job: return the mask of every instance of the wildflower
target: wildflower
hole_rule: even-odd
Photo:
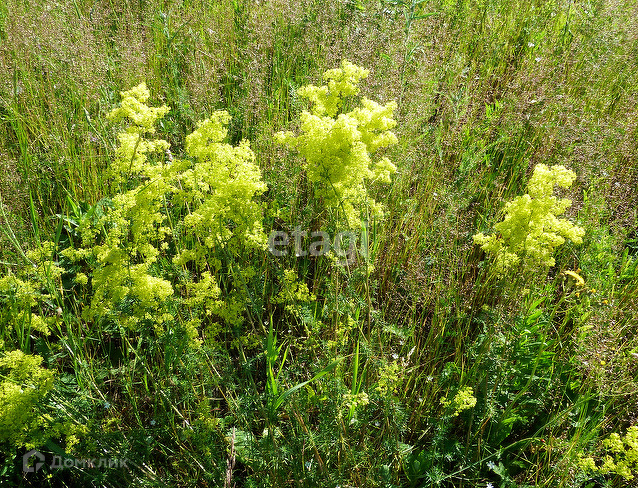
[[[499,274],[504,275],[506,271],[521,264],[531,270],[555,265],[555,260],[552,255],[555,248],[563,244],[567,238],[577,244],[581,243],[585,230],[564,219],[556,218],[571,205],[570,199],[559,199],[553,195],[554,186],[569,188],[576,177],[575,173],[562,166],[549,167],[543,164],[537,164],[528,185],[528,192],[506,204],[505,219],[494,226],[500,235],[485,236],[482,232],[473,236],[474,243],[480,245],[482,249],[496,257],[496,266]]]
[[[476,397],[474,397],[472,388],[468,387],[464,387],[456,394],[452,400],[448,400],[446,396],[440,400],[444,408],[452,407],[454,411],[452,415],[454,417],[458,416],[462,412],[475,406],[477,401]]]
[[[275,133],[275,140],[299,151],[306,161],[304,166],[308,179],[316,185],[316,196],[323,198],[325,203],[340,209],[344,212],[348,222],[353,225],[361,222],[358,208],[369,207],[373,213],[381,214],[381,206],[368,197],[364,184],[365,180],[389,183],[391,174],[396,172],[396,166],[386,157],[382,157],[375,163],[371,157],[377,150],[397,143],[398,139],[391,130],[396,124],[392,113],[397,107],[395,101],[382,105],[366,98],[361,101],[361,106],[347,113],[342,112],[344,99],[359,93],[358,82],[368,75],[368,71],[344,60],[340,68],[329,70],[323,75],[328,84],[320,87],[310,85],[299,88],[296,94],[311,101],[312,109],[301,114],[301,135],[288,131]]]
[[[109,409],[111,406],[112,405],[108,402],[105,402],[104,405],[104,409]]]

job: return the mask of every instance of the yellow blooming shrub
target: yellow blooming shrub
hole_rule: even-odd
[[[126,118],[130,119],[132,123],[125,131],[119,133],[118,137],[119,145],[116,153],[117,157],[110,166],[109,170],[112,177],[117,181],[124,181],[134,175],[150,176],[149,172],[153,172],[152,167],[147,164],[148,158],[146,154],[161,151],[169,150],[169,143],[163,139],[151,140],[143,137],[147,134],[154,134],[156,121],[170,111],[166,105],[159,107],[150,107],[145,104],[151,95],[144,82],[136,87],[121,93],[122,97],[121,105],[109,113],[107,117],[116,122]]]
[[[195,131],[186,138],[186,158],[178,159],[169,154],[169,142],[153,138],[156,123],[170,110],[165,106],[154,108],[147,105],[149,90],[142,84],[122,93],[122,103],[108,115],[114,121],[128,121],[129,125],[118,135],[119,145],[109,171],[119,190],[99,212],[87,213],[79,226],[83,247],[64,250],[62,254],[73,262],[86,260],[91,273],[78,272],[75,282],[91,287],[91,304],[83,310],[83,319],[94,321],[107,316],[134,330],[141,321],[151,322],[156,330],[161,330],[164,322],[171,319],[177,306],[185,309],[187,333],[193,344],[197,344],[195,324],[201,324],[201,318],[213,315],[235,325],[241,325],[244,299],[241,282],[247,275],[238,265],[234,267],[239,284],[226,288],[222,297],[216,274],[225,267],[223,260],[239,256],[248,249],[264,249],[267,241],[261,225],[261,208],[253,199],[266,190],[252,151],[245,140],[235,147],[223,142],[231,116],[221,110],[199,123]],[[164,273],[159,260],[171,258],[174,265],[188,271],[189,280],[179,280]]]
[[[37,429],[43,423],[43,419],[35,408],[53,387],[53,373],[41,367],[42,357],[34,355],[27,355],[19,350],[4,353],[0,360],[0,444],[7,444],[11,446],[22,446],[28,441],[29,433]]]
[[[396,135],[390,130],[396,125],[392,112],[397,108],[395,101],[382,105],[366,98],[362,99],[361,106],[347,113],[342,112],[344,98],[358,94],[358,82],[368,75],[368,71],[344,60],[340,68],[329,70],[323,74],[327,84],[319,87],[310,84],[296,91],[299,96],[309,99],[312,109],[301,114],[301,135],[289,131],[276,133],[276,141],[298,150],[305,160],[305,168],[309,181],[314,184],[316,196],[328,205],[344,212],[348,223],[352,227],[359,227],[367,208],[371,214],[381,214],[381,206],[367,196],[366,181],[390,182],[390,177],[397,169],[386,156],[373,163],[372,155],[380,149],[397,143]]]
[[[0,277],[0,323],[4,334],[0,334],[0,342],[3,336],[8,337],[12,331],[28,329],[49,336],[51,326],[56,317],[42,315],[42,310],[51,310],[51,303],[55,302],[56,298],[45,291],[53,291],[58,294],[62,294],[61,277],[63,270],[53,259],[54,244],[45,240],[39,248],[28,251],[26,255],[32,265],[22,272],[21,279],[11,274]]]
[[[575,173],[562,166],[549,167],[543,164],[537,164],[528,185],[528,192],[505,204],[505,219],[494,226],[499,234],[487,236],[481,233],[473,235],[474,243],[481,245],[482,249],[496,258],[496,268],[500,274],[519,265],[524,269],[534,269],[540,267],[552,267],[555,263],[553,256],[554,249],[563,244],[566,238],[578,244],[582,242],[585,231],[567,220],[558,218],[571,204],[571,199],[557,199],[553,194],[555,184],[564,188],[570,187],[576,177]]]
[[[221,141],[228,135],[225,127],[230,121],[230,115],[224,111],[216,111],[211,118],[199,123],[197,130],[186,137],[186,151],[198,162],[177,175],[181,187],[176,192],[176,201],[189,201],[198,205],[184,218],[184,224],[189,233],[203,237],[203,246],[197,246],[194,256],[199,256],[215,246],[224,247],[230,243],[235,236],[241,237],[241,242],[249,247],[265,249],[266,240],[261,221],[261,207],[252,199],[266,190],[266,185],[261,180],[261,175],[255,156],[247,141],[242,141],[237,148]],[[232,229],[225,224],[230,220],[236,224]]]

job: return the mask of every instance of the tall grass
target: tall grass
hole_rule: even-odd
[[[333,219],[313,199],[299,157],[272,143],[275,130],[293,129],[305,104],[295,91],[346,59],[371,70],[361,94],[383,103],[396,99],[399,144],[385,152],[399,167],[391,185],[376,185],[367,190],[386,207],[385,219],[369,226],[370,262],[341,268],[324,259],[251,253],[240,258],[216,257],[228,264],[227,287],[238,282],[233,266],[251,266],[258,272],[242,284],[246,299],[243,327],[204,327],[197,331],[202,348],[190,348],[185,317],[176,315],[170,334],[133,333],[113,321],[88,322],[80,314],[88,298],[69,275],[34,306],[17,287],[0,286],[0,350],[42,355],[42,366],[56,373],[54,387],[36,410],[47,422],[25,428],[31,442],[15,447],[0,437],[2,486],[322,486],[445,487],[504,486],[632,486],[623,476],[583,472],[578,454],[603,457],[602,439],[636,424],[638,324],[637,216],[638,154],[638,29],[635,0],[479,1],[198,1],[48,2],[9,0],[0,5],[0,262],[4,277],[19,275],[31,266],[27,252],[48,239],[61,247],[79,245],[81,218],[101,212],[111,189],[106,169],[115,155],[117,129],[105,116],[120,100],[119,92],[145,81],[152,92],[152,104],[172,107],[157,132],[180,151],[196,123],[220,108],[232,114],[228,142],[249,139],[269,188],[262,198],[265,232],[292,224],[314,230]],[[579,174],[577,182],[563,194],[574,202],[567,216],[587,230],[582,246],[563,245],[547,274],[496,276],[471,235],[492,230],[506,202],[522,193],[536,163],[562,164]],[[33,446],[50,457],[129,459],[129,469],[76,468],[23,473],[21,456]],[[286,270],[317,299],[281,300]],[[198,272],[165,259],[157,263],[159,273],[185,283]],[[453,400],[466,386],[472,389],[477,404],[457,414],[441,400]],[[33,315],[51,318],[51,336],[38,332]],[[581,290],[564,271],[578,271],[586,283]]]

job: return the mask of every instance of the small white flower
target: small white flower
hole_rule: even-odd
[[[155,426],[156,425],[156,421],[155,420],[151,420],[150,423],[151,426]]]
[[[529,42],[528,45],[529,48],[531,48],[535,47],[535,44],[531,42]]]
[[[536,62],[540,62],[542,58],[540,57],[536,57],[535,60]]]

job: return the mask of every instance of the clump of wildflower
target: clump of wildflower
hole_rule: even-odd
[[[26,327],[46,335],[50,334],[50,327],[51,316],[45,319],[32,311],[32,308],[46,300],[50,299],[49,295],[41,293],[40,287],[36,285],[39,281],[37,278],[32,281],[25,281],[20,279],[13,275],[9,274],[0,278],[0,320],[4,325],[8,333],[11,330],[21,329]]]
[[[27,355],[18,350],[5,353],[0,359],[0,409],[0,442],[6,442],[15,446],[23,446],[27,440],[28,433],[36,430],[45,420],[37,414],[36,406],[53,387],[53,372],[41,367],[42,357],[35,355]]]
[[[285,307],[287,311],[299,317],[301,313],[301,304],[308,303],[316,300],[316,296],[310,292],[306,283],[298,281],[296,271],[291,269],[284,270],[284,277],[281,290],[273,300],[273,303],[286,304]]]
[[[132,123],[126,130],[118,134],[119,145],[116,151],[116,158],[109,167],[110,174],[118,181],[124,181],[134,175],[145,173],[148,169],[147,161],[149,153],[167,151],[171,145],[165,140],[151,140],[143,136],[150,134],[155,134],[155,123],[168,112],[169,108],[165,105],[158,107],[151,107],[145,104],[151,95],[145,83],[141,84],[127,91],[121,92],[122,100],[120,106],[110,112],[106,117],[117,122],[127,117]]]
[[[275,136],[276,141],[298,150],[305,159],[305,168],[308,178],[315,186],[315,194],[329,205],[344,212],[348,223],[353,227],[360,227],[362,211],[356,212],[355,208],[364,209],[369,208],[373,214],[382,214],[381,206],[368,197],[365,182],[374,181],[390,182],[390,176],[397,168],[384,156],[374,164],[370,156],[380,149],[397,143],[397,136],[390,130],[397,124],[392,115],[397,106],[394,101],[383,106],[366,98],[362,99],[361,106],[347,113],[341,112],[344,98],[359,93],[358,82],[368,75],[368,71],[344,60],[339,68],[329,70],[323,75],[328,84],[320,87],[309,85],[298,89],[297,94],[310,100],[312,107],[310,111],[304,111],[301,116],[301,135],[296,136],[293,132],[278,132]]]
[[[380,375],[376,389],[379,394],[384,395],[395,392],[399,386],[400,374],[400,367],[397,361],[383,363],[380,371]]]
[[[562,166],[549,167],[543,164],[537,164],[528,185],[528,193],[518,197],[506,204],[504,220],[494,226],[500,235],[485,236],[482,232],[473,236],[474,243],[480,245],[483,250],[495,256],[497,272],[501,274],[520,264],[524,269],[535,269],[539,267],[551,267],[556,263],[552,255],[556,247],[562,245],[567,237],[575,243],[580,244],[585,233],[584,229],[573,224],[567,220],[557,218],[572,204],[570,199],[559,199],[552,195],[555,184],[567,189],[576,178],[576,174]]]
[[[189,232],[203,237],[204,248],[196,249],[196,256],[206,252],[206,248],[226,247],[233,238],[240,239],[248,246],[254,248],[265,249],[267,240],[261,224],[261,208],[254,198],[266,191],[266,185],[261,179],[261,173],[254,153],[250,148],[248,141],[243,140],[235,147],[222,142],[227,133],[226,125],[230,122],[230,115],[224,111],[216,111],[211,118],[198,123],[198,128],[186,138],[186,152],[197,162],[178,175],[179,188],[176,192],[176,201],[197,202],[196,207],[184,219],[185,227]],[[219,223],[230,221],[234,223],[233,228]]]
[[[624,438],[617,433],[613,433],[606,439],[602,443],[602,447],[606,450],[607,454],[602,458],[602,464],[599,466],[592,456],[585,456],[581,453],[579,456],[579,466],[586,472],[594,473],[603,475],[610,474],[615,474],[621,476],[628,481],[634,479],[636,473],[638,473],[638,426],[630,426]]]
[[[473,393],[472,387],[464,387],[458,391],[452,400],[450,400],[445,397],[441,399],[441,403],[446,410],[448,409],[453,412],[450,416],[455,417],[464,411],[474,407],[476,404],[477,400]]]
[[[356,394],[348,393],[343,394],[343,404],[345,408],[349,410],[354,409],[365,406],[369,404],[369,398],[366,392],[360,392]]]
[[[186,149],[189,159],[177,159],[170,154],[168,141],[150,138],[155,132],[155,125],[169,110],[167,106],[151,107],[146,104],[150,94],[144,83],[122,94],[122,103],[108,115],[114,121],[126,119],[131,123],[118,137],[120,144],[108,171],[120,188],[109,204],[86,216],[79,225],[83,249],[66,250],[61,253],[71,261],[85,260],[91,269],[91,274],[77,273],[76,282],[90,286],[91,304],[82,311],[83,319],[93,321],[109,315],[127,327],[135,329],[140,322],[151,323],[159,334],[165,321],[174,320],[171,305],[185,307],[192,317],[201,312],[206,317],[213,315],[233,325],[241,325],[245,299],[241,286],[230,289],[223,298],[215,275],[224,267],[218,255],[235,256],[247,249],[263,249],[267,245],[261,222],[261,207],[253,199],[267,189],[247,140],[235,147],[223,142],[231,116],[225,111],[219,111],[198,124],[198,128],[186,138]],[[159,257],[172,253],[173,265],[185,267],[193,260],[201,272],[191,280],[182,283],[169,278],[158,264]],[[199,343],[197,327],[202,323],[194,319],[188,322],[185,331],[191,345],[197,347]],[[151,160],[150,154],[165,151],[170,162]],[[249,269],[236,269],[238,283],[249,278]]]

